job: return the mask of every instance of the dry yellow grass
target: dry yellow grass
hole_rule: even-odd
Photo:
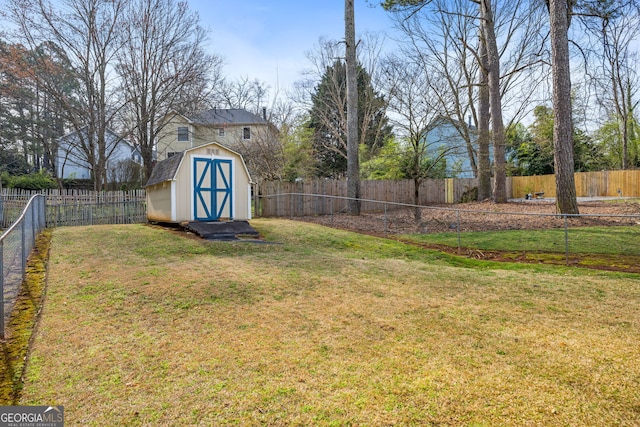
[[[47,300],[31,356],[22,404],[64,404],[67,425],[95,426],[138,425],[258,425],[381,426],[392,425],[487,426],[536,425],[547,426],[640,425],[640,281],[638,277],[553,268],[468,263],[467,267],[455,267],[453,258],[397,243],[313,225],[280,220],[256,220],[251,223],[273,244],[215,243],[188,238],[159,228],[138,225],[56,229],[51,251]]]

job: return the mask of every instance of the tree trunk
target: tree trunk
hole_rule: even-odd
[[[357,63],[355,33],[354,0],[345,0],[345,31],[346,53],[347,95],[347,187],[349,200],[348,209],[351,215],[360,215],[360,195],[358,135],[358,101],[357,78]]]
[[[482,31],[486,44],[486,48],[488,60],[488,77],[492,131],[493,144],[494,148],[494,179],[493,198],[496,203],[507,203],[506,188],[505,132],[502,115],[500,81],[500,61],[495,32],[493,16],[493,12],[490,0],[483,0],[480,2],[482,23],[481,24]]]
[[[573,130],[572,123],[570,70],[568,42],[569,8],[569,0],[550,0],[549,4],[552,54],[552,68],[554,115],[554,126],[553,130],[556,188],[556,202],[558,211],[563,214],[579,214],[575,188],[574,173]]]
[[[490,106],[488,84],[488,64],[485,40],[481,33],[479,46],[480,72],[480,80],[478,96],[478,195],[478,200],[482,201],[491,197],[492,192],[491,183],[491,167],[489,151],[490,141],[489,125],[490,117]]]
[[[636,129],[636,121],[634,117],[634,106],[632,100],[631,83],[627,80],[625,89],[627,93],[626,99],[627,105],[625,109],[627,116],[626,124],[627,128],[626,129],[628,141],[631,142],[632,148],[632,153],[630,153],[634,156],[629,159],[631,167],[635,167],[638,161],[638,157]]]
[[[615,69],[613,71],[612,69],[614,102],[618,119],[618,126],[621,132],[622,148],[622,169],[625,170],[629,168],[629,152],[628,147],[629,143],[628,132],[628,122],[629,116],[627,110],[626,94],[623,85],[623,78],[620,72],[620,64],[617,63],[611,66]]]
[[[414,180],[414,206],[415,204],[414,211],[414,219],[417,225],[421,220],[421,208],[419,207],[420,199],[420,187],[423,180],[415,176],[413,182]]]

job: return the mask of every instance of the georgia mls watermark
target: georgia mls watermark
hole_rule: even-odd
[[[64,406],[0,406],[0,427],[64,427]]]

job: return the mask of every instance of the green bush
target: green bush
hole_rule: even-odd
[[[1,172],[0,175],[0,187],[4,188],[7,187],[8,187],[9,178],[9,174],[6,172]]]
[[[34,190],[53,189],[58,188],[57,182],[47,172],[41,171],[40,172],[32,173],[28,175],[10,176],[7,177],[6,186],[10,188],[17,188],[27,190]]]

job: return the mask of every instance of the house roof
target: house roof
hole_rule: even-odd
[[[427,124],[425,131],[427,133],[436,128],[444,124],[449,124],[457,128],[461,128],[466,126],[470,131],[475,132],[476,129],[475,126],[470,123],[466,124],[452,117],[443,115],[438,115]]]
[[[62,136],[57,139],[64,142],[73,138],[77,138],[78,133],[82,133],[85,137],[88,133],[88,124],[79,129],[79,131],[73,130]],[[105,128],[105,135],[110,135],[113,139],[117,139],[130,145],[133,145],[128,141],[119,136],[116,132],[109,128]]]
[[[243,109],[211,109],[198,114],[189,118],[193,124],[210,125],[241,124],[264,124],[269,123],[264,118]]]
[[[158,162],[154,168],[146,186],[150,186],[174,179],[182,159],[184,155],[184,152],[180,152],[162,161]]]
[[[145,187],[147,187],[161,183],[166,181],[170,181],[175,179],[178,170],[186,153],[201,149],[204,147],[213,145],[225,150],[238,156],[243,169],[251,181],[250,175],[243,158],[241,154],[222,145],[212,141],[211,143],[191,148],[179,153],[157,163],[153,170],[151,175]]]

